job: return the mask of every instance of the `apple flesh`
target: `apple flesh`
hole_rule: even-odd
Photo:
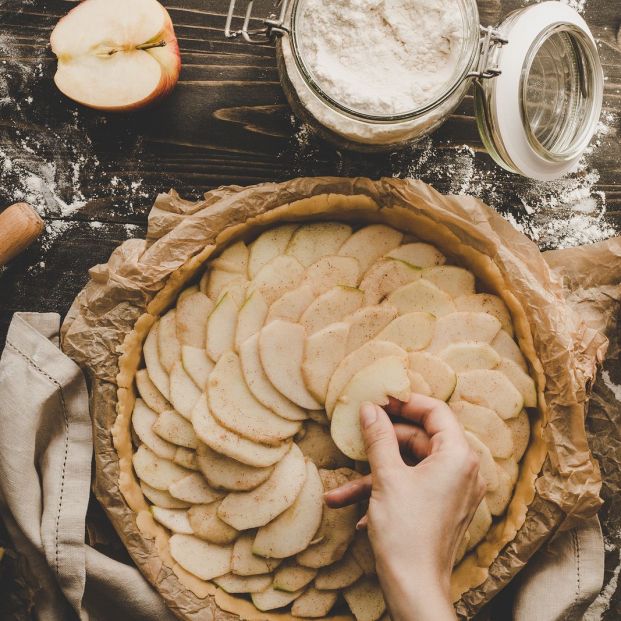
[[[65,95],[77,102],[92,108],[113,111],[124,111],[140,108],[168,94],[177,82],[181,67],[179,48],[170,16],[164,7],[155,0],[84,0],[59,21],[51,35],[51,47],[58,60],[58,67],[54,79],[57,86]]]

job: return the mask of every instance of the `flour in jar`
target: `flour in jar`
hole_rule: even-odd
[[[296,30],[301,59],[312,78],[328,97],[352,111],[373,116],[389,116],[410,112],[429,103],[439,96],[453,77],[458,66],[463,35],[463,22],[459,2],[453,0],[303,0],[299,9]]]

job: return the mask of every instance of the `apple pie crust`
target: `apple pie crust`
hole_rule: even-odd
[[[250,620],[336,615],[330,610],[350,610],[358,620],[372,621],[386,615],[368,540],[353,531],[360,511],[340,512],[321,508],[321,492],[357,475],[354,460],[365,460],[356,419],[359,401],[385,403],[389,395],[404,399],[412,389],[446,400],[452,405],[479,457],[488,492],[470,527],[452,576],[453,601],[486,579],[490,564],[523,524],[545,456],[541,428],[545,413],[543,368],[536,356],[525,311],[507,286],[499,267],[487,256],[467,245],[446,227],[400,207],[380,211],[376,203],[366,196],[319,195],[281,206],[222,232],[216,242],[174,272],[126,337],[119,362],[117,416],[112,434],[120,465],[119,487],[143,536],[153,540],[164,563],[198,597],[214,596],[218,607]]]

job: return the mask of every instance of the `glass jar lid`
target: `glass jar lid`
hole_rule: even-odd
[[[508,42],[493,52],[499,75],[493,79],[477,82],[475,101],[479,129],[485,145],[494,159],[506,169],[539,180],[548,180],[560,177],[574,168],[593,136],[600,116],[603,93],[603,73],[594,38],[582,17],[572,8],[558,1],[548,1],[519,10],[508,16],[497,29]]]

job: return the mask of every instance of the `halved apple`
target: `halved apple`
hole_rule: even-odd
[[[455,312],[456,308],[450,295],[440,289],[430,281],[422,279],[418,279],[393,291],[386,299],[386,303],[396,308],[399,314],[404,314],[417,311],[430,313],[437,318]]]
[[[167,509],[153,505],[151,508],[151,512],[155,520],[170,530],[174,533],[189,534],[193,534],[193,530],[188,520],[187,510],[183,509]]]
[[[422,278],[434,284],[453,298],[475,293],[475,279],[473,273],[463,268],[449,265],[443,265],[423,269],[422,274]]]
[[[289,592],[298,591],[310,583],[314,579],[317,574],[317,569],[309,568],[300,565],[293,559],[288,559],[280,565],[274,575],[273,585],[275,589]]]
[[[218,361],[221,355],[234,349],[235,339],[235,335],[238,319],[239,307],[230,293],[225,293],[218,302],[207,320],[205,349],[208,355],[214,362]]]
[[[227,593],[234,594],[256,593],[263,591],[269,587],[272,582],[272,576],[269,574],[264,574],[253,576],[238,576],[232,573],[213,579],[213,582]]]
[[[397,317],[398,313],[396,308],[388,304],[364,307],[355,312],[343,320],[350,324],[350,328],[347,346],[347,353],[351,352],[359,348],[367,342],[376,337],[389,323]]]
[[[160,413],[171,408],[171,406],[167,400],[157,388],[151,379],[147,370],[148,369],[142,369],[137,372],[135,378],[138,391],[141,397],[149,407],[158,413]]]
[[[197,448],[198,440],[191,423],[174,410],[166,410],[159,415],[152,428],[155,433],[160,437],[176,445],[183,446],[187,448],[193,449]]]
[[[244,576],[260,575],[271,572],[281,564],[281,559],[269,559],[255,555],[252,551],[252,547],[254,539],[254,533],[250,532],[241,534],[234,544],[232,559],[232,572],[237,575]]]
[[[350,327],[348,323],[338,322],[327,326],[307,338],[304,351],[304,356],[301,371],[308,392],[321,404],[325,399],[330,379],[335,369],[347,353],[346,349]]]
[[[209,542],[224,545],[234,542],[240,533],[235,529],[221,520],[217,514],[217,510],[221,501],[217,500],[208,504],[194,504],[188,511],[188,521],[193,530],[195,535]]]
[[[255,334],[242,344],[239,351],[242,370],[247,386],[258,401],[279,416],[292,421],[299,421],[307,418],[306,412],[288,399],[274,387],[266,375],[260,360],[259,349],[259,335]]]
[[[475,312],[455,312],[439,318],[436,323],[434,336],[428,348],[429,352],[438,354],[451,344],[465,342],[475,342],[490,343],[501,328],[500,322],[493,316],[485,313]]]
[[[371,265],[369,269],[364,275],[359,287],[364,293],[364,302],[365,306],[378,304],[391,293],[397,289],[418,279],[421,277],[421,270],[400,260],[391,258],[387,259],[383,259]]]
[[[376,621],[381,617],[385,610],[386,606],[382,591],[376,577],[374,576],[364,576],[354,584],[343,591],[343,595],[350,609],[357,621]]]
[[[348,354],[339,364],[335,370],[330,381],[325,401],[326,414],[330,418],[338,397],[342,392],[346,385],[357,372],[379,359],[391,355],[401,356],[406,354],[405,350],[396,345],[395,343],[377,340],[373,340],[366,343],[359,348]]]
[[[251,594],[251,598],[254,605],[259,611],[267,611],[281,608],[289,604],[302,594],[302,590],[291,592],[284,591],[275,589],[272,585],[261,592]]]
[[[422,268],[431,267],[444,264],[446,260],[444,255],[432,245],[420,242],[416,242],[401,245],[387,253],[386,257],[398,259],[418,268]]]
[[[488,492],[492,492],[498,489],[499,481],[498,469],[489,449],[479,438],[465,429],[465,436],[472,449],[479,458],[479,473],[486,484]]]
[[[277,319],[297,323],[302,315],[309,305],[313,303],[316,298],[314,288],[306,283],[286,292],[270,306],[265,322],[266,325]]]
[[[513,457],[518,461],[521,459],[529,444],[530,432],[530,424],[528,416],[525,410],[522,410],[516,417],[506,420],[505,422],[511,433],[513,441]]]
[[[295,617],[314,618],[323,617],[328,614],[336,602],[338,595],[338,591],[322,591],[315,588],[311,587],[299,596],[293,603],[291,610],[292,615]]]
[[[276,320],[266,326],[261,330],[259,338],[259,352],[262,365],[269,380],[276,389],[292,402],[305,409],[316,410],[321,408],[321,404],[308,392],[304,382],[301,368],[303,360],[306,337],[306,333],[302,325]]]
[[[366,272],[370,266],[378,259],[386,254],[398,246],[403,238],[403,234],[393,228],[379,224],[374,224],[362,228],[355,232],[341,247],[338,253],[340,255],[353,257],[357,259],[360,265],[362,273]]]
[[[153,505],[164,508],[171,509],[177,509],[188,508],[190,504],[179,500],[171,496],[167,491],[154,488],[141,480],[139,484],[144,495]]]
[[[245,381],[239,357],[234,352],[230,351],[221,356],[208,380],[207,395],[210,411],[219,424],[238,434],[258,443],[277,445],[294,435],[300,429],[300,423],[296,421],[289,421],[275,414],[259,402],[250,391]]]
[[[160,362],[158,347],[159,333],[159,320],[152,325],[143,346],[143,353],[148,374],[151,381],[164,398],[168,400],[170,397],[169,378],[168,374]]]
[[[257,468],[242,463],[215,451],[201,442],[197,449],[197,462],[200,469],[209,484],[213,487],[236,491],[246,491],[255,488],[269,478],[274,467]]]
[[[437,355],[452,368],[456,372],[463,372],[478,369],[493,369],[499,364],[501,359],[496,352],[488,343],[474,342],[460,342],[449,345]]]
[[[296,441],[300,449],[305,456],[313,461],[318,468],[334,469],[344,467],[350,467],[352,464],[350,459],[341,452],[335,444],[327,428],[322,424],[312,421],[308,421],[304,426],[304,435],[300,438],[296,437]]]
[[[163,439],[153,431],[153,426],[158,419],[157,413],[149,408],[141,399],[137,399],[132,413],[132,426],[134,431],[142,443],[159,457],[170,460],[172,460],[176,451],[175,445]]]
[[[172,309],[162,316],[159,322],[158,337],[158,349],[160,361],[166,372],[170,373],[174,364],[181,359],[181,347],[177,336],[176,319],[176,309]]]
[[[331,424],[331,434],[336,444],[341,451],[353,459],[361,461],[367,460],[359,419],[359,410],[362,402],[371,402],[380,405],[387,405],[390,396],[400,400],[406,400],[410,393],[410,382],[407,371],[407,359],[402,356],[389,356],[377,360],[354,375],[338,399],[332,415]]]
[[[308,335],[312,335],[330,324],[338,322],[347,316],[352,314],[362,306],[363,298],[363,293],[359,289],[347,286],[337,286],[327,290],[325,293],[320,295],[308,306],[299,319],[299,323],[304,327]]]
[[[491,345],[501,358],[505,358],[511,360],[517,364],[523,371],[527,372],[528,367],[525,359],[518,345],[506,331],[500,330],[492,341]]]
[[[326,590],[341,589],[349,586],[358,580],[364,572],[349,550],[342,559],[331,565],[321,568],[315,579],[314,585],[317,589]]]
[[[165,8],[154,0],[86,0],[75,7],[56,24],[50,39],[52,50],[58,59],[58,66],[54,81],[61,92],[78,103],[101,110],[122,111],[140,108],[168,94],[177,82],[181,67],[179,49],[172,22]]]
[[[390,322],[376,337],[379,340],[393,342],[407,351],[415,351],[423,349],[428,346],[431,341],[434,334],[435,317],[432,314],[424,312],[414,312],[401,315]]]
[[[243,344],[246,340],[259,332],[266,320],[269,308],[262,295],[258,291],[254,291],[246,300],[239,310],[235,335],[235,350],[239,352]]]
[[[304,266],[294,257],[285,255],[277,256],[264,266],[251,282],[249,286],[249,292],[257,291],[260,292],[268,306],[272,304],[286,292],[298,286],[304,274]]]
[[[288,509],[295,501],[304,483],[306,476],[306,467],[304,457],[297,445],[292,444],[290,450],[276,466],[268,479],[263,483],[253,490],[245,492],[232,492],[223,500],[218,509],[218,514],[221,519],[235,528],[241,530],[263,526]]]
[[[254,279],[261,269],[275,257],[284,254],[286,248],[294,232],[300,226],[296,224],[286,224],[268,230],[262,233],[250,246],[250,252],[248,266],[248,274],[251,279]]]
[[[286,249],[286,254],[293,256],[304,266],[309,266],[323,256],[336,254],[343,244],[351,235],[351,227],[345,224],[333,222],[317,222],[303,225],[295,231]]]
[[[524,400],[524,407],[537,407],[537,392],[535,384],[533,380],[527,373],[522,370],[518,364],[511,360],[507,359],[502,359],[497,366],[496,369],[504,374],[521,393]]]
[[[205,349],[186,345],[182,345],[181,353],[183,368],[201,391],[205,389],[208,378],[214,367],[213,361],[208,357]]]
[[[141,445],[134,454],[132,461],[134,469],[138,478],[146,483],[153,488],[160,490],[167,491],[170,485],[188,475],[189,471],[175,464],[171,461],[159,457],[144,445]]]
[[[230,431],[226,428],[218,424],[209,411],[206,395],[203,394],[199,399],[192,413],[192,423],[197,436],[212,449],[242,463],[259,468],[267,467],[276,463],[286,454],[290,447],[289,443],[283,443],[278,446],[269,446],[254,442]]]
[[[484,312],[495,316],[500,322],[503,328],[509,335],[513,336],[513,327],[511,317],[505,304],[500,297],[492,294],[484,293],[471,293],[471,294],[460,296],[454,300],[458,311]]]
[[[179,297],[176,308],[176,332],[181,345],[203,348],[205,343],[207,319],[213,308],[213,302],[205,295],[197,290],[187,295]]]
[[[265,557],[276,558],[285,558],[298,553],[307,548],[318,529],[322,519],[323,503],[323,485],[316,466],[311,460],[306,462],[306,477],[299,493],[293,504],[269,523],[258,529],[253,545],[253,552]]]
[[[178,360],[173,366],[170,373],[170,400],[175,409],[185,418],[190,419],[192,410],[201,393],[201,392],[189,375],[185,371],[182,361]]]
[[[464,428],[473,433],[488,447],[494,458],[507,458],[512,456],[514,449],[513,440],[509,426],[493,410],[464,401],[456,401],[451,403],[451,408]]]
[[[203,580],[209,580],[229,573],[231,569],[232,552],[233,548],[229,545],[223,546],[216,544],[210,543],[192,535],[175,534],[169,538],[170,553],[174,560],[185,570]]]
[[[463,400],[492,409],[504,420],[517,416],[523,407],[523,398],[521,394],[504,374],[496,370],[474,370],[458,374],[456,386],[451,398],[451,402]]]
[[[213,502],[221,498],[224,494],[210,487],[204,477],[200,472],[193,472],[187,476],[171,484],[168,490],[171,495],[180,500],[194,504],[204,504]]]

